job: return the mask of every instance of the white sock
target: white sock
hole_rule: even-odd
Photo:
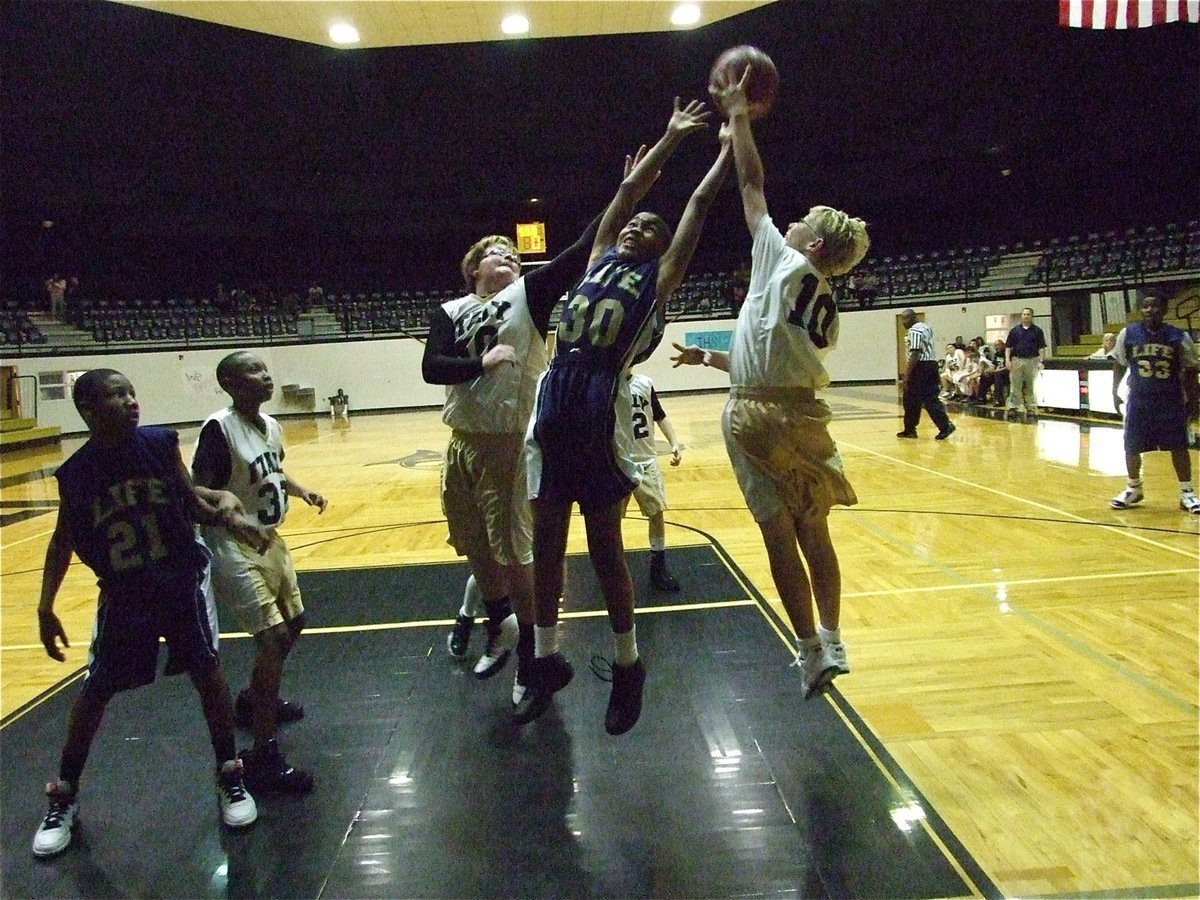
[[[1136,479],[1128,479],[1127,483],[1130,488],[1140,488],[1143,486],[1143,482],[1141,478]]]
[[[821,643],[819,635],[815,634],[807,638],[799,638],[797,643],[802,654],[807,654],[807,652],[821,647]]]
[[[666,544],[665,543],[665,537],[661,538],[652,538],[650,541],[650,548],[652,552],[661,552],[665,551]]]
[[[540,658],[549,656],[558,651],[558,636],[557,625],[545,627],[535,625],[534,629],[535,647],[535,657]]]
[[[486,610],[484,597],[476,581],[474,575],[470,575],[465,583],[463,601],[459,615],[475,618],[485,614]]]
[[[1180,481],[1180,489],[1181,493],[1187,494],[1194,493],[1194,489],[1192,484],[1190,480],[1188,481]]]
[[[632,665],[638,658],[638,652],[636,642],[636,625],[628,633],[614,633],[615,650],[615,663],[624,666]]]
[[[822,625],[818,625],[817,632],[819,639],[822,644],[837,644],[841,642],[840,626],[830,630],[825,629]]]

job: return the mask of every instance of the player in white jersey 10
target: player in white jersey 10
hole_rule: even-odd
[[[710,365],[730,372],[732,388],[722,421],[727,449],[746,502],[762,533],[775,585],[798,640],[797,662],[802,674],[802,695],[806,698],[849,669],[840,632],[841,570],[827,525],[832,504],[854,505],[857,501],[828,428],[832,413],[816,392],[830,383],[822,359],[837,344],[838,312],[827,278],[849,272],[866,254],[869,244],[865,223],[831,207],[815,206],[781,233],[768,214],[762,164],[750,125],[744,79],[739,83],[709,89],[728,119],[746,224],[753,238],[750,284],[728,353],[676,345],[675,364]],[[820,617],[820,628],[814,618],[814,598]]]

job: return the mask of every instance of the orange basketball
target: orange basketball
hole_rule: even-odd
[[[710,71],[710,86],[722,87],[740,80],[747,67],[751,69],[746,91],[749,104],[749,117],[756,120],[771,110],[777,94],[779,78],[775,64],[763,50],[750,45],[740,45],[726,50],[717,58]]]

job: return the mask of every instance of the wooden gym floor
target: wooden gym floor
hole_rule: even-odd
[[[295,505],[285,529],[314,621],[285,675],[286,693],[307,705],[310,715],[284,732],[285,747],[317,776],[318,790],[300,801],[260,797],[261,820],[246,836],[220,833],[206,778],[207,742],[187,684],[174,678],[115,700],[88,764],[77,840],[57,861],[34,864],[28,846],[44,805],[39,789],[56,768],[66,712],[84,662],[95,601],[93,577],[76,561],[56,603],[72,642],[65,665],[48,660],[37,641],[35,614],[41,566],[57,503],[51,471],[81,440],[0,459],[0,676],[3,896],[887,896],[1154,897],[1198,895],[1198,618],[1200,521],[1176,509],[1177,488],[1166,453],[1145,458],[1146,502],[1135,511],[1111,511],[1107,502],[1124,484],[1120,429],[1062,421],[1014,422],[956,412],[957,434],[939,444],[927,419],[919,441],[898,441],[899,411],[890,386],[833,388],[834,432],[861,504],[830,516],[844,576],[843,625],[853,672],[824,697],[801,703],[764,551],[729,470],[718,425],[723,394],[665,395],[663,404],[686,446],[682,467],[667,469],[669,557],[685,591],[667,598],[645,590],[645,522],[631,516],[625,530],[640,601],[639,640],[650,667],[644,718],[629,736],[609,739],[599,725],[607,689],[587,672],[589,655],[611,651],[584,557],[573,557],[565,642],[578,674],[543,721],[520,732],[506,726],[509,673],[480,684],[445,656],[445,635],[461,594],[463,569],[447,546],[438,501],[438,464],[447,434],[435,411],[285,421],[288,469],[331,499],[325,516]],[[250,665],[250,642],[226,634],[223,661],[236,690]],[[573,526],[571,551],[584,552],[580,523]]]

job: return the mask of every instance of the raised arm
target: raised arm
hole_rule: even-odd
[[[723,87],[711,86],[710,92],[715,102],[728,118],[728,125],[732,133],[733,152],[746,224],[751,234],[756,234],[760,220],[768,213],[764,190],[764,175],[762,163],[751,128],[748,112],[749,105],[746,93],[746,86],[751,70],[748,66],[742,78],[737,84],[730,83]]]
[[[702,101],[689,101],[682,109],[676,96],[672,115],[665,131],[658,141],[632,168],[621,184],[601,219],[588,263],[589,267],[615,242],[618,234],[631,217],[635,207],[649,190],[666,161],[674,152],[683,137],[706,126],[706,120],[710,114]]]
[[[672,293],[682,281],[695,250],[706,216],[729,169],[730,149],[729,131],[722,125],[720,140],[720,150],[712,165],[691,196],[682,216],[671,243],[661,260],[657,284],[657,304],[660,309],[664,308]]]

